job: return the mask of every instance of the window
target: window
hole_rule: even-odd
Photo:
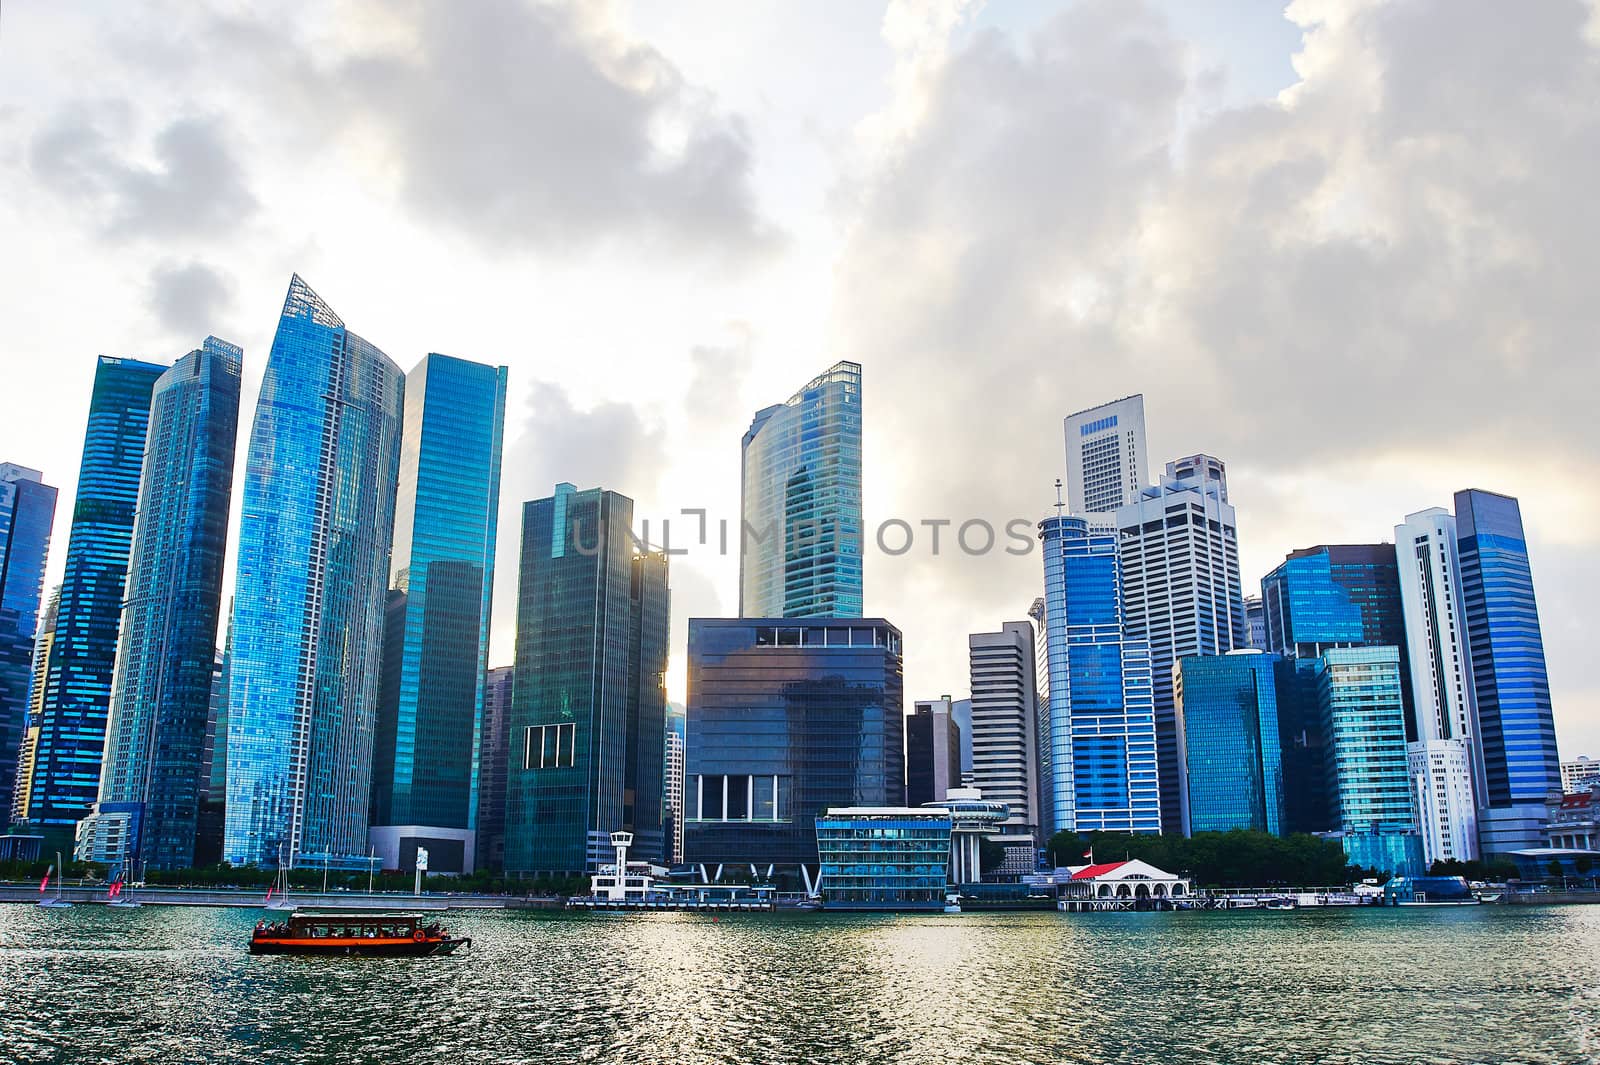
[[[537,769],[571,767],[575,766],[576,722],[528,726],[525,730],[522,768],[527,769]]]

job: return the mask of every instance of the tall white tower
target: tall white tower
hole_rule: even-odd
[[[1148,482],[1143,395],[1134,395],[1069,415],[1064,421],[1067,466],[1068,512],[1073,515],[1111,512],[1134,501]]]
[[[1036,729],[1036,694],[1034,628],[1029,621],[1003,623],[999,632],[969,634],[973,783],[988,799],[1006,802],[1009,812],[1005,826],[1008,831],[1038,834],[1040,827]]]

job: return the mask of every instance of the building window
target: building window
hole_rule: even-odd
[[[526,769],[569,768],[575,766],[576,722],[528,726],[524,731],[524,746],[522,767]]]

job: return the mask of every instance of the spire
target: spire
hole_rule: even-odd
[[[344,323],[338,316],[296,272],[292,276],[283,311],[283,317],[306,317],[318,324],[332,328],[344,328]]]

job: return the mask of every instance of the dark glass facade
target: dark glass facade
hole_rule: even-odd
[[[498,871],[504,870],[505,842],[505,811],[508,764],[510,718],[514,668],[507,666],[488,670],[485,683],[477,820],[477,864],[480,869]]]
[[[815,819],[819,864],[819,892],[826,908],[848,910],[943,910],[948,879],[953,821],[948,811],[923,812],[912,809],[835,809]]]
[[[58,490],[43,483],[40,472],[8,463],[0,463],[0,819],[9,819],[20,750],[26,732],[45,567]]]
[[[28,819],[65,849],[71,843],[74,826],[92,807],[98,795],[119,628],[147,433],[152,390],[167,367],[129,359],[101,357],[97,365],[69,538],[55,635],[47,668],[38,725]]]
[[[609,834],[622,829],[634,833],[634,852],[640,860],[661,861],[663,845],[661,790],[666,705],[664,687],[669,609],[665,555],[644,552],[631,533],[632,501],[617,493],[562,484],[553,496],[524,504],[518,618],[506,799],[505,870],[514,875],[583,874],[612,857]]]
[[[906,806],[915,807],[944,798],[949,788],[961,786],[961,729],[946,708],[948,704],[941,701],[937,704],[919,703],[905,721],[906,775]]]
[[[902,634],[883,619],[691,619],[689,623],[685,857],[688,862],[812,865],[817,861],[816,818],[832,806],[900,806],[904,792]]]
[[[1245,829],[1283,833],[1283,782],[1273,673],[1276,656],[1258,651],[1182,658],[1175,671],[1176,725],[1180,744],[1184,834]]]

